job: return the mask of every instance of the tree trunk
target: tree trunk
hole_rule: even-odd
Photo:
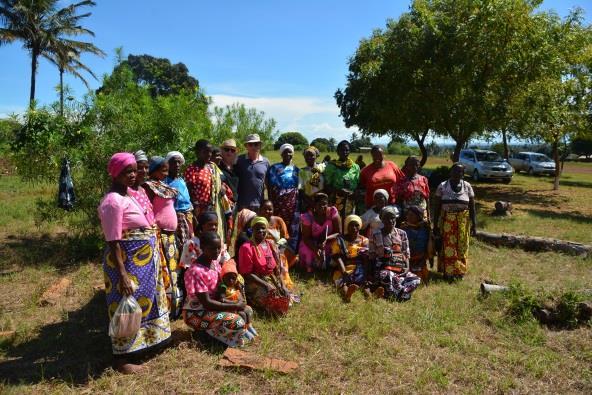
[[[429,132],[429,129],[427,129],[420,135],[415,135],[415,140],[418,145],[419,149],[420,149],[421,155],[420,167],[423,167],[427,161],[428,157],[428,153],[427,148],[426,148],[424,143],[427,136]]]
[[[553,153],[553,157],[555,164],[555,174],[554,181],[553,190],[558,190],[559,188],[559,181],[561,173],[560,162],[559,158],[558,145],[558,141],[556,140],[555,139],[552,145]]]
[[[502,134],[504,153],[504,158],[507,160],[509,160],[509,152],[507,140],[507,132],[505,128],[503,129],[502,130]]]
[[[63,77],[64,71],[61,67],[59,71],[60,75],[60,89],[59,87],[60,93],[60,114],[63,118],[64,114],[64,98],[63,81]]]
[[[592,245],[590,245],[568,241],[538,237],[507,234],[500,234],[478,231],[476,237],[481,241],[498,247],[515,248],[519,248],[528,251],[538,252],[549,251],[559,252],[575,256],[588,257],[592,255]]]
[[[452,155],[452,159],[451,157],[453,163],[459,162],[460,154],[461,149],[462,151],[464,144],[465,146],[466,141],[458,140],[457,139],[456,144]]]
[[[37,64],[38,52],[36,49],[32,49],[31,56],[31,70],[30,93],[30,101],[29,105],[31,109],[34,105],[35,95],[36,73],[37,68]]]

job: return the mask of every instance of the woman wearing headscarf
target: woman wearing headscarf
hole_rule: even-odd
[[[312,205],[313,197],[315,193],[320,192],[324,189],[324,178],[323,174],[326,165],[324,162],[320,163],[317,163],[317,159],[320,155],[319,150],[313,146],[309,146],[304,150],[303,155],[305,160],[306,166],[300,169],[299,176],[299,187],[302,204],[302,212],[306,212]]]
[[[275,213],[284,220],[292,241],[291,248],[295,249],[298,237],[299,226],[298,193],[299,168],[294,165],[292,161],[294,153],[294,147],[290,144],[283,144],[280,148],[280,153],[282,157],[282,162],[274,164],[268,169],[266,180],[269,193],[269,198],[272,202],[275,209]]]
[[[280,274],[279,257],[274,241],[267,239],[268,221],[263,217],[256,217],[251,220],[252,236],[239,247],[238,262],[239,273],[245,278],[245,289],[249,302],[254,307],[274,315],[287,313],[290,302],[290,294],[285,285]]]
[[[151,226],[155,224],[155,218],[152,204],[145,190],[142,186],[145,182],[148,175],[149,166],[147,156],[144,151],[140,150],[134,153],[137,166],[137,173],[134,185],[129,188],[128,193],[131,196],[139,203],[148,221]]]
[[[178,194],[177,190],[167,185],[164,181],[168,174],[169,166],[164,157],[158,156],[154,156],[150,159],[149,166],[149,180],[144,183],[144,187],[153,205],[156,223],[158,228],[161,258],[161,264],[163,268],[163,277],[171,314],[171,318],[179,318],[181,311],[183,298],[179,284],[180,268],[178,264],[179,260],[180,250],[177,245],[176,236],[178,221],[176,212],[174,207]]]
[[[438,271],[444,274],[447,279],[462,279],[468,270],[468,253],[470,236],[476,234],[476,215],[474,193],[471,185],[463,180],[464,174],[464,165],[455,162],[451,167],[449,180],[442,182],[438,187],[435,194],[434,211],[434,235],[441,240],[438,255]]]
[[[157,248],[156,230],[150,223],[143,208],[129,193],[130,188],[135,184],[137,171],[136,157],[129,153],[117,153],[111,157],[107,169],[112,179],[112,185],[98,207],[98,213],[107,245],[103,262],[105,289],[109,318],[111,319],[123,296],[132,295],[142,307],[142,316],[140,330],[133,336],[126,338],[111,337],[115,369],[123,373],[135,373],[142,367],[130,363],[129,359],[148,349],[165,343],[171,337],[169,314]]]
[[[373,198],[374,198],[372,207],[367,210],[361,217],[363,223],[362,228],[364,232],[363,232],[367,237],[371,236],[373,232],[382,228],[382,222],[380,218],[380,214],[383,208],[388,206],[389,196],[388,192],[383,189],[378,189],[374,191]],[[391,205],[396,211],[398,216],[400,211],[396,205]]]
[[[351,150],[351,145],[348,141],[344,140],[337,145],[338,159],[332,160],[327,164],[324,173],[325,189],[330,198],[330,202],[336,206],[340,214],[344,217],[352,213],[355,206],[354,192],[357,188],[360,180],[360,167],[349,157]]]
[[[174,206],[177,217],[176,241],[178,250],[181,251],[185,242],[192,237],[194,233],[193,224],[193,208],[186,183],[180,175],[181,166],[185,164],[184,156],[179,151],[171,151],[166,155],[165,160],[169,167],[168,175],[164,180],[166,184],[178,191],[177,197],[175,201]]]

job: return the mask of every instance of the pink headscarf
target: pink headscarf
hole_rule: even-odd
[[[107,167],[108,172],[113,179],[115,178],[128,166],[136,163],[135,157],[133,154],[125,152],[120,152],[113,155],[110,160]]]

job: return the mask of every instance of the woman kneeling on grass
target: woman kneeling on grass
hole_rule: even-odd
[[[266,238],[267,234],[268,222],[264,217],[254,217],[251,224],[253,234],[250,239],[237,248],[239,252],[238,266],[239,272],[245,279],[245,287],[247,299],[252,306],[274,315],[287,313],[290,302],[290,294],[284,283],[280,274],[279,259],[275,244],[270,240]]]
[[[231,303],[225,303],[216,300],[218,290],[221,280],[221,267],[218,261],[221,250],[221,240],[218,234],[214,232],[203,232],[200,237],[201,254],[186,271],[184,276],[187,295],[183,310],[183,317],[186,324],[196,331],[203,331],[210,336],[230,347],[238,347],[244,345],[250,337],[246,333],[246,323],[239,313],[246,308],[245,302]]]
[[[112,178],[112,186],[101,202],[98,208],[98,213],[106,240],[108,244],[104,257],[103,268],[106,288],[105,290],[109,317],[111,319],[123,296],[133,295],[142,308],[141,328],[136,335],[128,338],[111,338],[115,369],[125,374],[134,373],[140,370],[140,366],[129,363],[129,358],[136,356],[141,352],[158,345],[166,344],[171,335],[169,320],[169,312],[164,288],[155,228],[150,224],[142,207],[128,192],[135,182],[137,165],[133,154],[118,153],[113,155],[108,165],[108,171]]]
[[[336,286],[340,290],[345,302],[350,302],[354,292],[362,287],[366,296],[370,296],[370,292],[366,285],[366,274],[368,271],[367,265],[368,239],[359,233],[363,221],[357,215],[349,215],[344,222],[345,234],[338,236],[332,244],[332,262],[336,269],[333,274],[333,280]]]
[[[389,299],[394,299],[400,301],[409,300],[412,293],[420,283],[419,277],[409,271],[409,264],[410,254],[408,240],[406,232],[395,227],[397,212],[393,207],[385,207],[381,213],[381,219],[383,223],[383,228],[373,233],[369,243],[370,253],[370,258],[374,263],[374,277],[378,285],[384,289],[384,296]],[[377,293],[381,291],[377,288]]]

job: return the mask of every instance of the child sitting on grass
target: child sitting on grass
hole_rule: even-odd
[[[429,272],[427,265],[427,261],[430,256],[430,249],[433,250],[431,239],[431,231],[429,222],[424,220],[425,216],[425,209],[415,205],[406,207],[405,222],[401,223],[401,227],[406,233],[408,238],[410,253],[410,271],[418,276],[424,284],[427,283]]]
[[[222,265],[221,274],[221,280],[218,290],[218,296],[220,301],[224,303],[234,303],[236,304],[245,303],[244,290],[244,279],[238,273],[235,262],[232,259],[227,261]],[[251,307],[246,304],[243,310],[237,312],[245,321],[245,327],[247,330],[245,336],[251,340],[258,335],[255,329],[252,325],[253,317],[253,311]]]
[[[366,296],[370,296],[370,292],[366,285],[367,261],[368,239],[358,233],[362,224],[361,218],[356,215],[350,215],[345,218],[344,224],[345,234],[338,236],[333,242],[331,251],[332,259],[332,264],[337,267],[333,274],[333,280],[336,286],[340,291],[345,302],[350,302],[354,292],[362,287]]]

